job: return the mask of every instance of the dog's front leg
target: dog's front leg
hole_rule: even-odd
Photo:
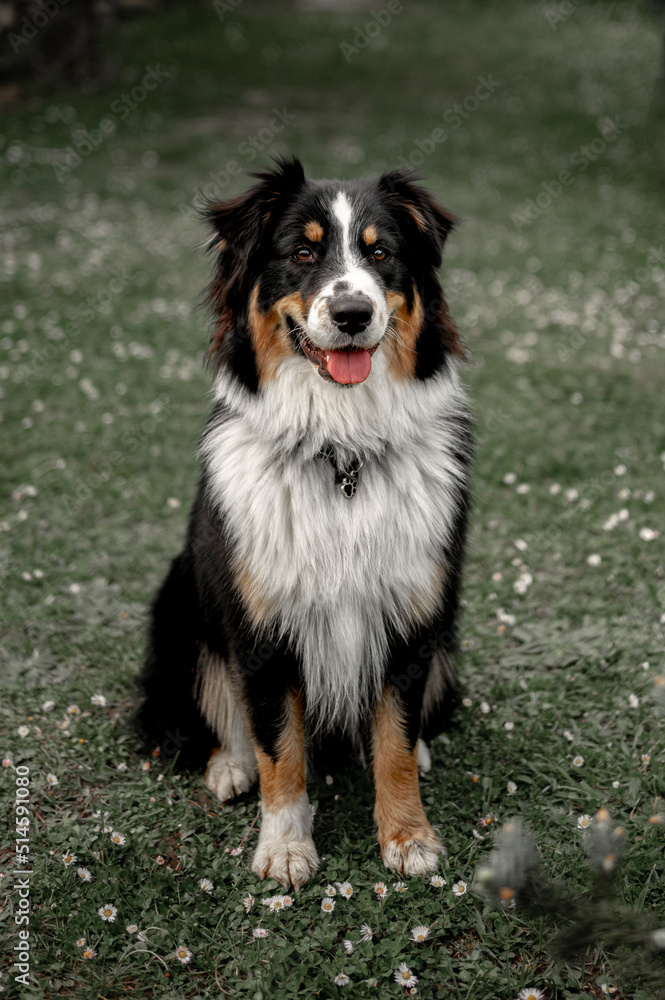
[[[376,794],[374,813],[382,859],[385,865],[405,875],[425,875],[437,869],[438,854],[443,848],[440,841],[426,818],[420,798],[418,782],[417,745],[408,738],[406,720],[407,708],[394,688],[389,686],[384,690],[373,720],[372,731],[373,768]]]
[[[317,870],[319,861],[312,837],[312,813],[305,786],[305,751],[302,694],[290,689],[285,695],[282,715],[277,727],[277,735],[270,744],[265,738],[260,742],[255,737],[255,746],[259,772],[262,818],[258,844],[253,858],[252,869],[262,877],[273,877],[286,888],[292,887],[297,891]]]

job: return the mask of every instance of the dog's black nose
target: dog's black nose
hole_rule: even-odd
[[[373,309],[371,302],[363,297],[346,295],[334,300],[329,307],[332,320],[340,331],[351,336],[360,333],[368,326],[372,319]]]

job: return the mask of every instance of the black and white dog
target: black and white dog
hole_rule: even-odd
[[[215,369],[215,405],[200,446],[203,471],[186,541],[154,603],[149,655],[141,678],[146,698],[138,716],[145,731],[169,752],[180,746],[182,762],[206,767],[206,785],[224,802],[260,783],[262,821],[252,869],[297,889],[318,869],[306,788],[306,750],[337,736],[370,754],[376,790],[375,815],[383,863],[401,873],[421,876],[435,869],[441,844],[422,810],[417,771],[430,765],[425,740],[439,732],[455,680],[450,664],[469,491],[470,421],[457,369],[465,354],[435,274],[454,219],[402,170],[356,182],[306,180],[300,162],[281,162],[244,195],[207,207],[217,261],[209,298],[216,320],[208,354]]]

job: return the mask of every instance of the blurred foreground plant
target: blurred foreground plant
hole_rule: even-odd
[[[624,846],[624,829],[613,826],[609,812],[601,807],[584,835],[583,844],[590,873],[589,890],[581,894],[564,881],[548,879],[542,869],[536,842],[518,819],[508,822],[497,834],[495,847],[476,876],[474,887],[490,904],[506,907],[516,907],[527,916],[540,918],[551,924],[558,932],[553,944],[554,957],[565,962],[571,961],[592,948],[603,947],[611,954],[616,975],[625,990],[645,989],[641,996],[661,1000],[665,997],[665,929],[653,914],[621,904],[615,882]],[[664,817],[654,816],[652,823],[662,822]]]

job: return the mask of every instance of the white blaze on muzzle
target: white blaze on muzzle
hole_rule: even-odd
[[[333,201],[332,210],[341,230],[339,271],[319,292],[312,301],[306,319],[304,350],[308,357],[319,364],[319,372],[341,384],[355,384],[365,381],[371,370],[371,357],[385,333],[389,317],[383,289],[353,243],[353,209],[346,195],[340,192]],[[357,309],[371,309],[371,316],[355,322],[340,320],[346,303],[352,311],[354,302]]]

